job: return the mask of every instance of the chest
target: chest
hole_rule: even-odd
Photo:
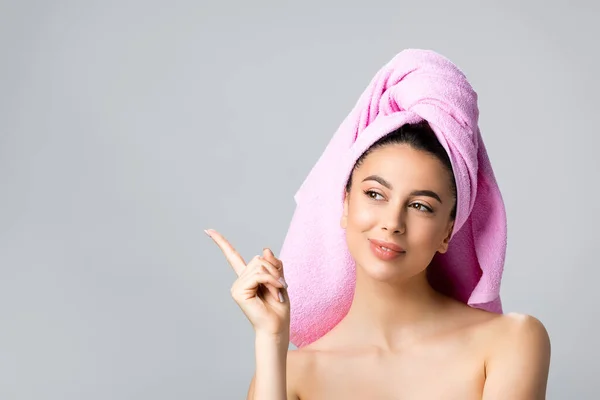
[[[316,357],[312,367],[305,372],[302,380],[298,382],[298,393],[301,400],[340,399],[351,400],[355,399],[408,400],[416,399],[421,400],[436,399],[459,400],[481,399],[485,377],[483,357],[472,351],[459,351],[447,348],[431,348],[425,351],[416,351],[384,356],[368,355],[321,355]]]

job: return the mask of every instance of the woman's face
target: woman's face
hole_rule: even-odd
[[[354,171],[350,193],[346,194],[341,225],[346,231],[346,240],[351,254],[360,268],[375,279],[382,280],[405,280],[424,271],[437,251],[443,254],[447,249],[453,225],[450,215],[454,204],[450,183],[451,176],[442,163],[432,155],[403,144],[394,144],[379,148],[367,155],[360,166]],[[405,251],[391,254],[395,257],[389,259],[383,259],[377,256],[373,249],[371,240],[390,242],[399,246]]]

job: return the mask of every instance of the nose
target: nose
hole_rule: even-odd
[[[393,234],[401,234],[405,232],[406,228],[406,217],[404,209],[401,207],[389,207],[389,209],[384,213],[382,221],[382,229],[387,231]]]

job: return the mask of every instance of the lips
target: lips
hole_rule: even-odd
[[[373,255],[379,259],[385,262],[389,262],[397,259],[401,257],[405,254],[405,251],[401,251],[389,250],[384,249],[385,246],[379,244],[385,244],[390,245],[389,242],[384,242],[371,240],[369,246],[370,249]],[[396,248],[399,248],[396,244]]]
[[[372,243],[380,247],[383,247],[392,250],[396,252],[406,252],[403,248],[396,244],[391,242],[382,241],[374,239],[369,239]]]

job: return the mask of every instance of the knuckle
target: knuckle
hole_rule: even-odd
[[[258,257],[259,256],[254,256],[250,261],[247,266],[248,267],[252,269],[258,267],[256,266],[260,265],[260,261]]]
[[[264,272],[258,272],[256,275],[256,279],[259,280],[264,280],[267,274]]]

